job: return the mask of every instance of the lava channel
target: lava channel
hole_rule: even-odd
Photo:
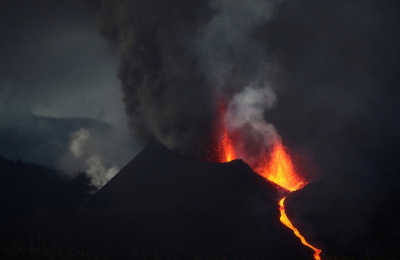
[[[303,179],[296,171],[289,155],[281,141],[277,140],[273,146],[272,151],[269,158],[260,158],[261,162],[250,164],[250,167],[257,173],[266,179],[276,184],[286,190],[290,192],[298,190],[304,187],[308,182]],[[225,116],[227,111],[227,106],[225,102],[221,102],[217,112],[217,120],[216,124],[217,142],[218,161],[223,162],[228,162],[240,158],[244,151],[240,151],[236,144],[243,143],[243,140],[238,140],[239,136],[237,132],[233,133],[229,131],[225,120]],[[286,198],[284,197],[279,200],[280,221],[286,226],[291,229],[300,240],[302,244],[308,247],[314,251],[314,260],[321,260],[320,253],[323,251],[308,243],[304,237],[299,231],[291,222],[287,216],[285,210],[284,202]]]

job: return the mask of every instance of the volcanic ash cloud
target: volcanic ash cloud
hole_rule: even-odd
[[[103,35],[120,51],[121,59],[118,75],[121,80],[125,106],[129,119],[129,125],[135,137],[145,145],[156,139],[172,149],[188,153],[205,150],[210,147],[209,142],[212,138],[212,128],[217,100],[216,96],[222,93],[229,98],[238,94],[237,99],[248,94],[247,86],[253,86],[253,82],[267,82],[269,92],[278,87],[276,78],[279,69],[263,43],[253,38],[256,31],[272,19],[276,5],[283,1],[267,1],[257,0],[241,1],[237,0],[187,1],[176,0],[172,1],[118,1],[104,0],[100,2],[87,0],[88,5],[92,7],[98,15],[100,29]],[[265,89],[264,85],[253,89]]]

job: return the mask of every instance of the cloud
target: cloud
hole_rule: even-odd
[[[6,7],[0,10],[0,28],[4,37],[0,51],[0,122],[0,154],[13,159],[21,159],[59,169],[72,176],[74,172],[86,169],[85,163],[75,158],[83,155],[85,147],[96,147],[96,152],[109,157],[112,164],[122,166],[136,153],[138,148],[127,129],[122,97],[118,87],[120,83],[116,77],[117,63],[118,56],[112,52],[108,43],[98,34],[93,15],[84,11],[77,1],[55,1],[46,0],[34,1],[18,0],[6,3]],[[81,138],[70,144],[70,137],[80,129],[86,129],[91,136],[84,137],[85,132],[80,133]],[[70,153],[71,144],[75,156]],[[115,151],[106,151],[112,146]],[[102,141],[108,145],[101,145]]]
[[[83,128],[81,128],[76,132],[72,134],[72,139],[70,143],[70,151],[73,155],[76,158],[80,158],[84,153],[83,149],[86,141],[89,139],[90,135],[89,131]]]
[[[100,188],[112,178],[119,170],[123,166],[128,162],[139,149],[135,144],[127,128],[113,127],[101,132],[98,128],[81,128],[70,135],[69,146],[69,153],[66,153],[59,161],[59,167],[70,173],[81,171],[85,171],[91,179],[94,186]]]
[[[86,172],[91,179],[92,183],[95,187],[99,188],[103,186],[113,177],[118,173],[120,169],[116,166],[113,166],[107,169],[105,167],[102,162],[102,158],[97,155],[94,155],[90,156],[86,163],[87,167]]]

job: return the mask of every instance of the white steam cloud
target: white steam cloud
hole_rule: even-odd
[[[259,85],[261,83],[252,83],[245,88],[239,94],[234,95],[228,107],[228,112],[226,118],[228,127],[235,129],[249,127],[251,131],[256,133],[263,137],[263,143],[268,146],[271,145],[271,141],[277,140],[279,136],[274,126],[266,121],[264,115],[265,111],[271,108],[276,103],[276,96],[268,84]]]
[[[113,166],[109,168],[106,168],[103,164],[102,159],[103,158],[98,155],[91,155],[86,162],[88,169],[87,167],[86,173],[91,177],[93,185],[99,188],[103,186],[112,178],[118,173],[120,169],[116,166]]]
[[[225,118],[225,124],[227,125],[231,132],[239,132],[242,138],[236,142],[243,142],[237,146],[238,155],[247,162],[255,166],[260,157],[264,157],[275,144],[281,141],[280,137],[274,126],[266,121],[265,116],[265,112],[269,109],[273,107],[276,102],[276,96],[269,84],[260,82],[253,82],[242,90],[242,91],[234,95],[228,105],[228,109]]]
[[[213,0],[210,4],[211,8],[219,11],[206,26],[201,33],[196,45],[200,61],[200,65],[209,81],[214,87],[217,96],[221,94],[231,96],[226,117],[226,125],[233,131],[239,131],[245,141],[241,146],[243,150],[241,154],[242,158],[249,154],[253,157],[265,152],[281,138],[273,125],[265,120],[265,111],[273,107],[277,99],[274,89],[280,89],[280,66],[269,53],[264,43],[257,40],[254,36],[257,30],[272,19],[276,8],[284,0]]]
[[[72,141],[71,139],[70,145],[69,147],[70,151],[75,158],[80,158],[84,153],[84,146],[88,139],[89,139],[90,135],[89,131],[83,128],[81,128],[81,129],[71,135]]]
[[[91,149],[90,141],[91,137],[89,130],[82,128],[71,135],[71,139],[69,149],[71,154],[77,159],[84,159],[86,169],[85,170],[87,174],[91,179],[92,183],[95,187],[99,188],[105,185],[111,178],[115,176],[119,169],[118,167],[114,165],[110,167],[106,167],[107,163],[104,158],[104,157],[99,154]]]

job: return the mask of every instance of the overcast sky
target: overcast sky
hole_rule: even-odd
[[[34,114],[39,115],[61,117],[70,117],[83,116],[103,120],[111,123],[115,123],[123,119],[123,107],[118,89],[119,84],[116,74],[118,63],[118,55],[112,53],[107,43],[98,33],[94,17],[81,6],[69,3],[61,4],[57,1],[42,1],[43,5],[38,5],[36,1],[8,1],[5,8],[1,8],[1,29],[2,33],[1,66],[2,100],[5,104],[16,103],[26,105]],[[7,98],[2,97],[7,94]]]
[[[0,5],[0,29],[1,33],[0,50],[0,135],[3,141],[0,153],[7,157],[40,163],[67,171],[86,170],[88,166],[86,162],[90,153],[108,157],[110,166],[122,167],[136,153],[138,148],[130,138],[126,125],[126,120],[119,81],[116,75],[119,59],[118,54],[112,51],[109,45],[98,32],[95,16],[76,1],[52,1],[48,0],[32,1],[18,0],[16,1],[3,1]],[[85,142],[87,157],[75,158],[77,162],[75,167],[69,167],[74,158],[71,154],[70,145],[75,133],[82,128],[88,130],[90,137]],[[74,123],[73,119],[58,125],[41,117],[64,118],[87,118],[93,120],[83,123]],[[101,138],[105,145],[93,140],[102,131],[107,131],[107,135]],[[26,141],[22,142],[8,140],[10,130],[14,138],[19,138]],[[40,142],[34,142],[41,135],[48,136]],[[94,125],[94,120],[101,121],[107,124]],[[42,119],[39,126],[38,119],[37,115]],[[107,139],[113,139],[112,146]],[[41,157],[35,154],[41,150]]]

